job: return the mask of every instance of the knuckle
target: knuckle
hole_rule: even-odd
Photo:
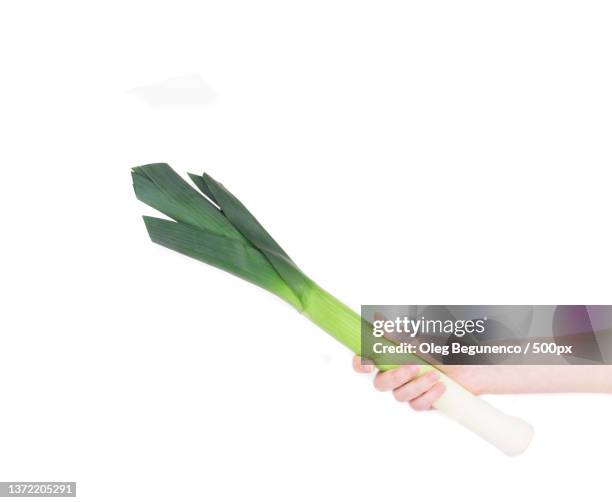
[[[435,384],[434,375],[433,377],[430,373],[429,375],[425,375],[418,379],[419,390],[425,391],[431,389]]]
[[[423,411],[427,409],[427,404],[421,401],[415,400],[414,400],[410,402],[410,404],[411,408],[416,411]]]
[[[374,388],[378,391],[383,391],[384,389],[383,382],[382,384],[381,377],[383,375],[379,373],[374,379],[373,382]]]
[[[408,365],[403,367],[399,369],[400,371],[399,373],[401,378],[403,382],[409,382],[414,380],[416,376],[417,372],[413,366]]]
[[[400,368],[393,371],[392,380],[395,388],[396,387],[406,383],[410,381],[410,377],[406,375],[406,373],[405,369],[401,368]]]
[[[403,386],[404,395],[408,400],[412,400],[418,396],[417,389],[415,389],[415,387],[414,383],[409,383]]]

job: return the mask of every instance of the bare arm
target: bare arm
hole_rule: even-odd
[[[612,393],[612,366],[604,365],[525,365],[521,366],[503,365],[496,366],[445,366],[439,368],[444,372],[455,378],[473,392],[480,394],[554,393],[561,392],[606,393]]]
[[[438,368],[475,394],[503,394],[571,392],[590,393],[612,393],[612,366],[598,365],[555,366],[551,365],[497,366],[442,366]],[[397,401],[409,403],[415,410],[427,410],[444,392],[444,385],[438,381],[435,371],[417,377],[417,367],[406,365],[386,372],[378,372],[374,380],[374,387],[380,391],[392,391]],[[374,366],[370,364],[362,364],[360,356],[353,359],[353,368],[360,373],[369,373],[374,371]]]

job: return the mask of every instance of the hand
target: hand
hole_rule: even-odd
[[[395,369],[383,372],[378,372],[374,379],[374,387],[379,391],[391,391],[397,401],[408,403],[414,410],[421,411],[431,409],[432,405],[442,396],[446,389],[444,383],[439,381],[440,375],[438,371],[432,370],[418,376],[419,365],[403,365]],[[370,363],[362,363],[362,358],[356,355],[353,359],[353,368],[360,373],[370,373],[374,371],[374,365]]]

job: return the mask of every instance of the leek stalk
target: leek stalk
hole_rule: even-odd
[[[138,199],[171,218],[172,220],[144,216],[144,220],[151,241],[234,274],[271,292],[287,302],[325,331],[356,354],[361,354],[361,317],[306,276],[238,199],[207,174],[189,176],[200,192],[193,188],[166,164],[160,163],[133,168],[132,175],[135,193]],[[509,455],[519,454],[527,448],[533,433],[531,426],[519,419],[508,416],[473,395],[443,373],[440,378],[446,386],[446,391],[434,405],[436,409],[455,420]],[[415,356],[422,374],[433,367]],[[396,366],[378,364],[380,370],[388,370]]]

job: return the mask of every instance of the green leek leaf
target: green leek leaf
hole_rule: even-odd
[[[159,218],[145,216],[144,221],[151,240],[158,244],[216,267],[222,269],[272,292],[298,308],[301,304],[263,254],[251,246],[243,242],[188,225]]]
[[[294,263],[287,254],[239,200],[222,185],[204,172],[202,178],[206,187],[210,191],[228,220],[258,249],[264,254],[299,299],[305,305],[308,293],[314,284]]]

